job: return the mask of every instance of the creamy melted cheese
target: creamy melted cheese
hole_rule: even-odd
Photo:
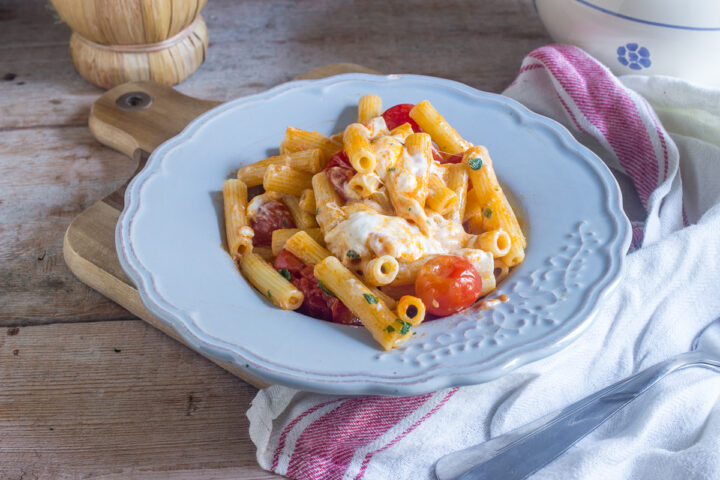
[[[419,229],[402,218],[368,211],[359,211],[351,214],[326,235],[325,239],[328,247],[338,258],[345,258],[348,250],[354,250],[364,260],[388,254],[403,262],[411,262],[429,254],[444,253],[460,248],[466,235],[462,227],[446,220],[438,214],[429,214],[431,228],[427,237]]]
[[[389,135],[389,131],[383,116],[379,116],[373,118],[364,124],[367,134],[368,140],[372,140],[376,137],[383,135]]]
[[[426,175],[429,167],[427,159],[421,152],[410,155],[405,148],[402,155],[403,168],[416,177],[422,177]]]

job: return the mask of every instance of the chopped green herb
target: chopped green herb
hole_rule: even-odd
[[[249,368],[249,364],[245,364],[245,367],[248,368]]]
[[[279,270],[279,272],[286,280],[291,281],[291,275],[288,269],[284,268],[283,268]]]
[[[470,166],[473,170],[477,170],[481,168],[483,164],[483,161],[481,157],[476,157],[469,159],[469,164]]]
[[[360,258],[360,256],[356,251],[351,249],[346,252],[347,257],[352,259],[356,259]]]
[[[283,227],[287,227],[287,221],[284,217],[281,221],[281,223]]]
[[[411,211],[413,209],[410,207],[408,207],[408,211]]]
[[[387,169],[388,174],[390,172],[392,172],[396,170],[395,167],[391,167]]]
[[[316,217],[319,213],[319,208],[316,208],[315,213]]]
[[[400,330],[401,335],[405,335],[410,330],[411,326],[411,324],[398,318],[396,318],[396,322],[400,323],[402,326]]]
[[[489,218],[491,218],[492,214],[492,210],[489,208],[486,207],[482,209],[482,213],[484,217]]]
[[[395,331],[395,328],[391,326],[387,326],[385,329],[386,332],[391,333]]]
[[[270,290],[267,290],[267,296],[270,300],[272,297],[272,295]]]
[[[378,302],[378,298],[371,294],[363,294],[363,296],[368,304],[377,304]]]
[[[335,295],[320,281],[318,281],[318,285],[324,293],[333,297],[335,297]]]

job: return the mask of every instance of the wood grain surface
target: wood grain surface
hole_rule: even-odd
[[[0,426],[0,479],[63,478],[277,478],[256,467],[244,413],[256,390],[140,321],[120,306],[77,281],[62,260],[62,235],[75,216],[125,183],[136,165],[126,157],[97,143],[86,125],[91,104],[102,92],[77,76],[67,54],[70,29],[56,21],[45,0],[0,0],[0,241],[0,324],[6,332],[0,332]],[[205,64],[177,89],[190,96],[224,100],[270,88],[314,67],[335,62],[355,62],[383,72],[427,74],[450,78],[487,91],[501,91],[514,77],[524,54],[549,41],[529,0],[447,1],[344,1],[210,0],[203,13],[209,29],[210,44]]]

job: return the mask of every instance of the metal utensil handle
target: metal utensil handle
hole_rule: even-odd
[[[463,480],[496,479],[522,479],[548,464],[666,375],[674,371],[696,365],[712,368],[720,368],[720,362],[701,352],[689,352],[664,361],[593,394],[559,411],[547,415],[527,425],[484,443],[449,456],[441,460],[436,466],[436,474],[440,480],[458,479]],[[458,464],[450,465],[461,460],[464,466],[462,475],[458,471]],[[446,476],[451,470],[459,473],[452,476]]]

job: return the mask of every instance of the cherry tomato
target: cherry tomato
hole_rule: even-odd
[[[325,170],[334,167],[342,167],[346,168],[353,169],[353,168],[346,153],[344,151],[340,151],[334,155],[333,155],[326,165]]]
[[[463,158],[463,154],[456,154],[448,156],[443,162],[440,163],[451,163],[455,164],[461,162]]]
[[[325,168],[325,172],[330,182],[340,197],[345,201],[348,201],[344,191],[345,184],[355,175],[356,171],[351,165],[349,160],[345,152],[341,151],[334,155],[328,162]]]
[[[333,320],[332,311],[328,305],[327,297],[332,298],[325,294],[319,286],[318,282],[314,275],[314,269],[312,265],[307,265],[302,270],[299,278],[294,279],[292,283],[303,292],[304,300],[302,305],[299,310],[303,313],[313,317],[328,321]]]
[[[358,326],[362,325],[361,321],[351,312],[343,302],[336,298],[331,298],[328,302],[328,306],[330,307],[332,314],[332,321],[335,323]]]
[[[279,271],[283,269],[287,269],[293,278],[300,276],[301,272],[306,265],[296,256],[286,249],[282,249],[278,254],[274,261],[273,267]]]
[[[279,201],[271,200],[261,205],[253,217],[251,223],[254,232],[253,245],[270,245],[273,231],[277,229],[288,228],[295,228],[296,226],[292,216],[286,205]]]
[[[479,274],[470,261],[462,257],[450,255],[443,255],[434,258],[427,262],[421,269],[416,278],[415,287],[416,294],[424,303],[428,312],[438,316],[446,316],[457,312],[473,304],[479,297],[482,290],[482,282]]]
[[[422,131],[416,122],[410,117],[409,112],[415,106],[412,104],[398,104],[386,110],[382,115],[389,130],[391,130],[405,123],[410,123],[411,126],[414,132],[422,132]]]

